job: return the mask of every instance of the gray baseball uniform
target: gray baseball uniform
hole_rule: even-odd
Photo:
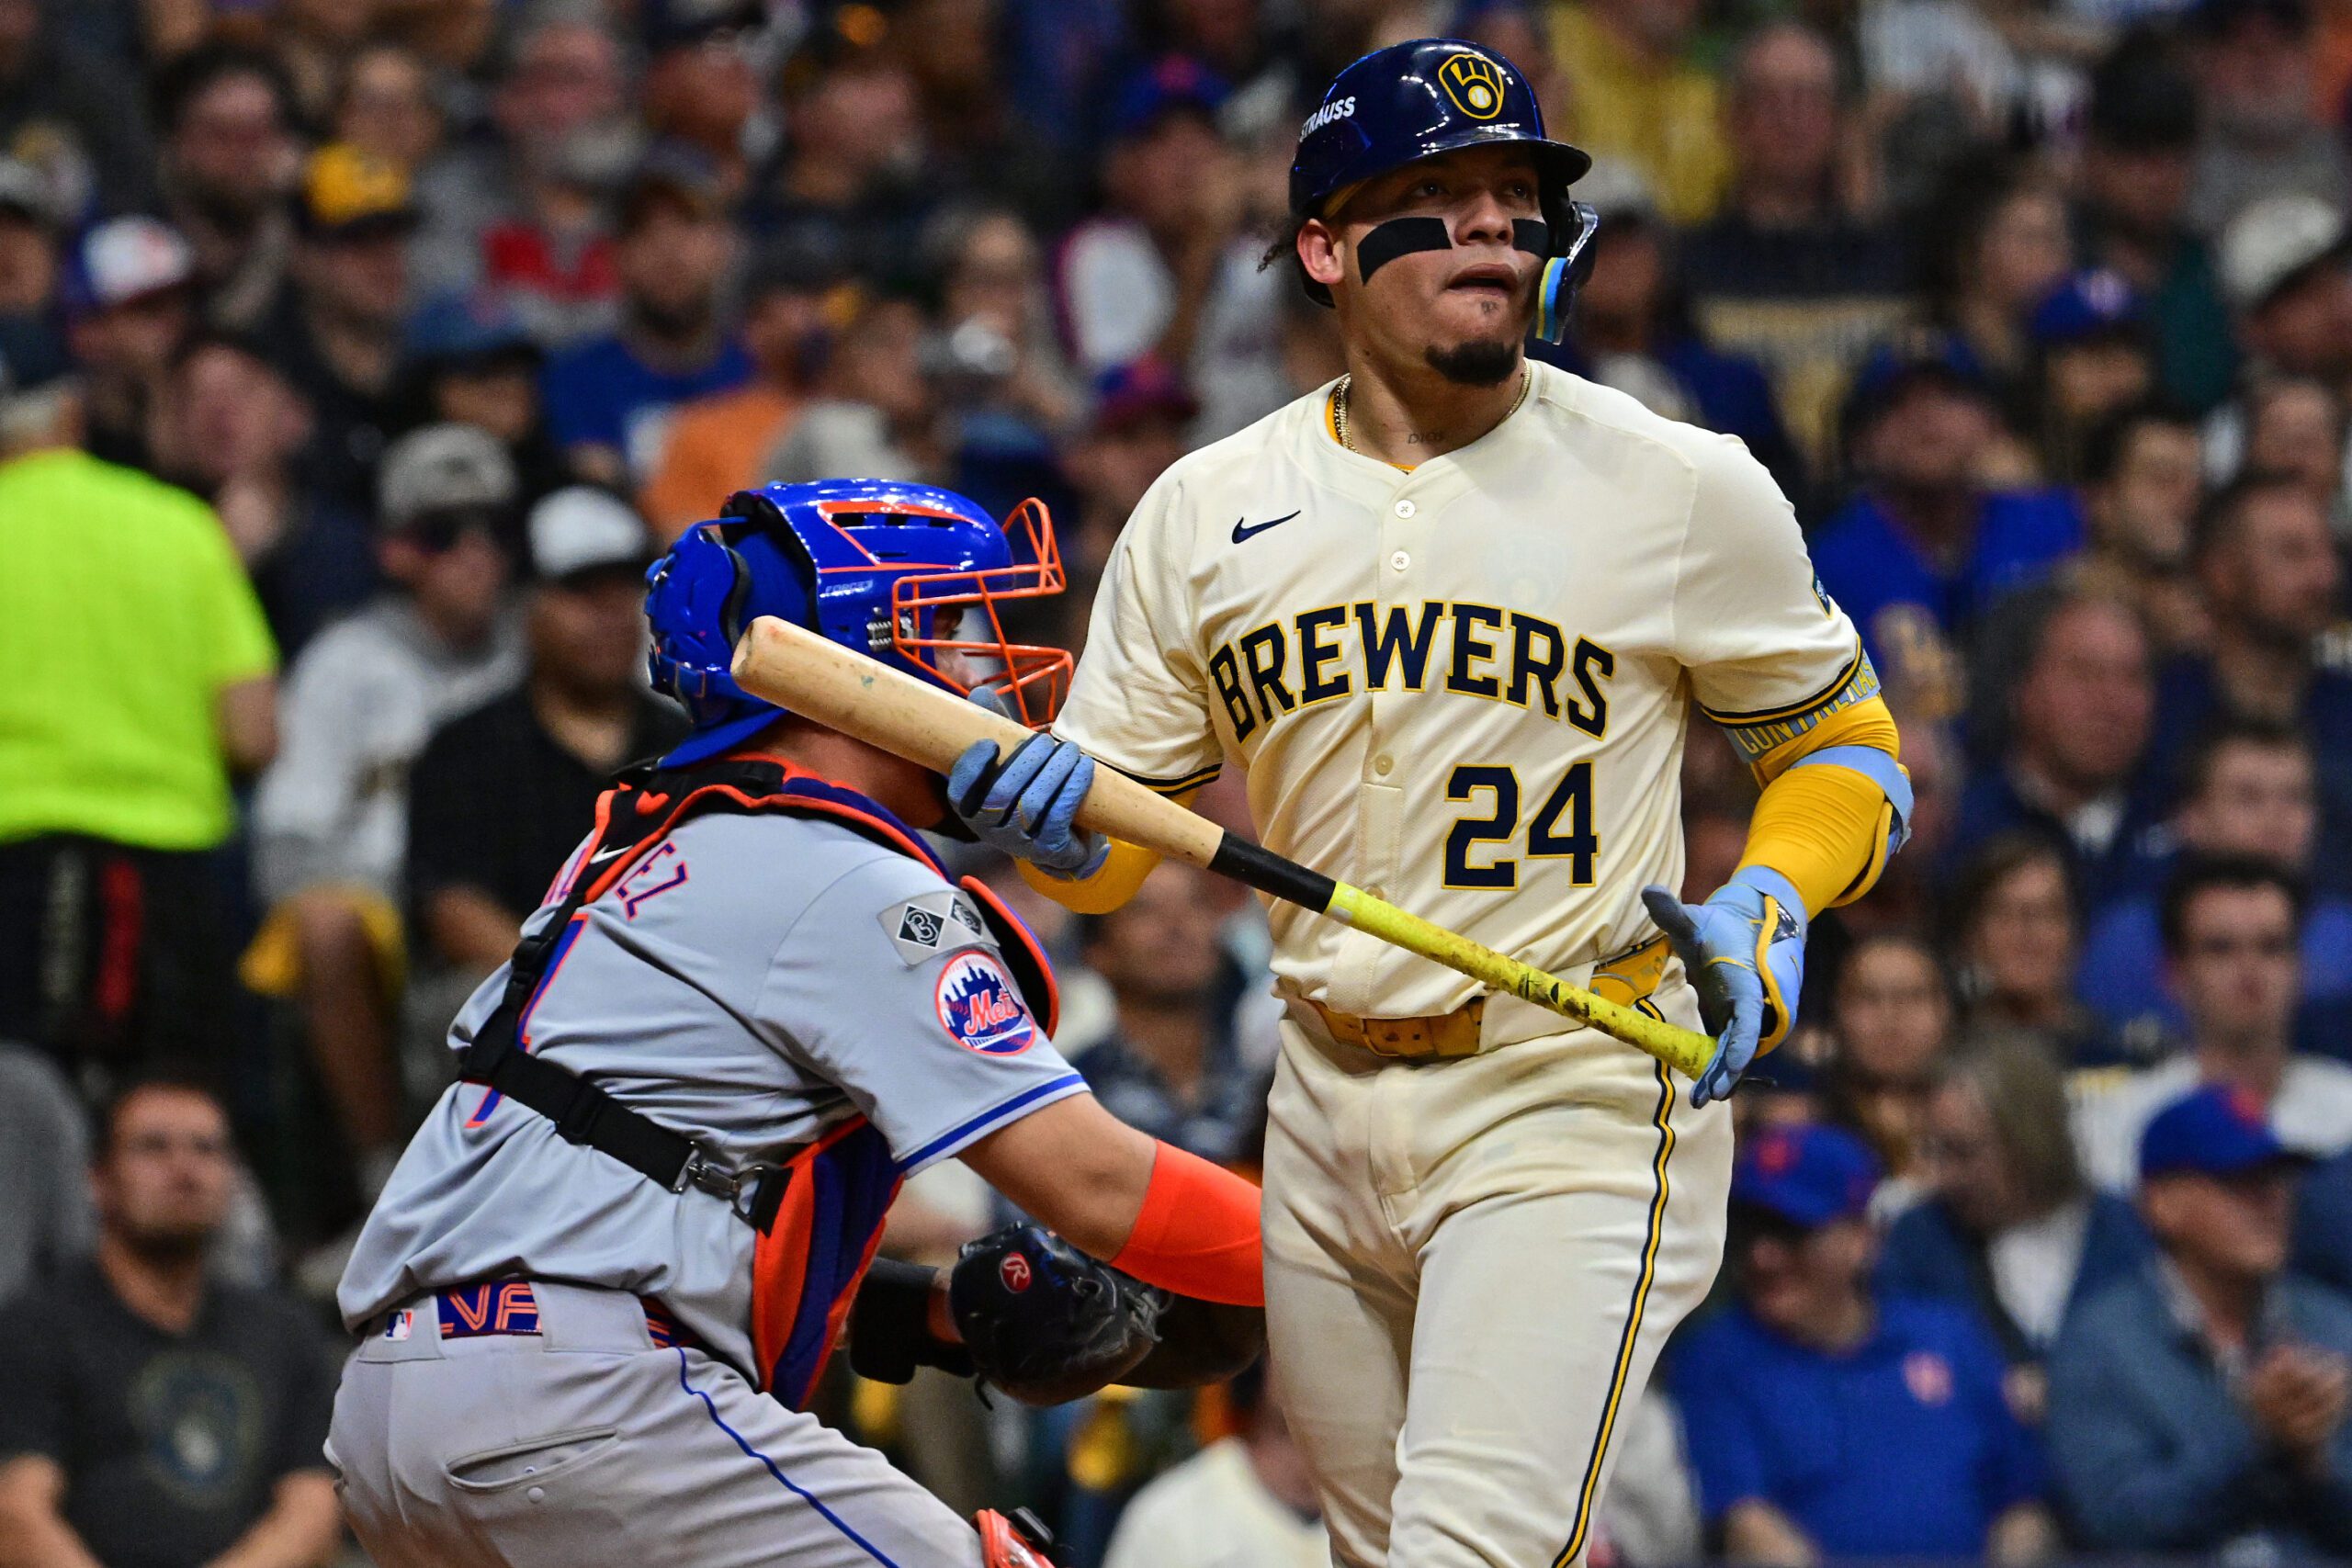
[[[448,1089],[408,1148],[365,1228],[338,1292],[345,1323],[366,1337],[346,1370],[330,1443],[355,1527],[380,1561],[447,1562],[978,1563],[972,1529],[881,1460],[755,1389],[804,1387],[831,1348],[842,1281],[854,1276],[898,1179],[1084,1086],[1026,1009],[970,895],[951,887],[933,867],[830,820],[771,814],[692,817],[580,909],[519,1024],[524,1043],[738,1168],[816,1141],[832,1152],[807,1171],[767,1243],[717,1197],[667,1190],[600,1152],[563,1141],[549,1120],[470,1083]],[[535,1280],[537,1333],[490,1334],[452,1320],[433,1293],[479,1280]],[[753,1301],[754,1253],[805,1247],[807,1287],[782,1303]],[[458,1050],[491,1018],[506,983],[502,968],[469,1000],[451,1032]],[[649,1331],[639,1299],[656,1300],[684,1335]]]

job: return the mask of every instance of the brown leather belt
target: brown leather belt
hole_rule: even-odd
[[[1314,1000],[1308,1002],[1335,1040],[1385,1056],[1402,1059],[1453,1058],[1478,1055],[1487,997],[1480,995],[1448,1014],[1404,1018],[1369,1018],[1340,1012]],[[1672,949],[1664,936],[1597,963],[1587,987],[1595,993],[1620,1005],[1634,1006],[1651,996],[1660,986]]]

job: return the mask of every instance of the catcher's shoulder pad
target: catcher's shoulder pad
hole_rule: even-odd
[[[1053,1545],[1053,1536],[1027,1508],[1018,1508],[1009,1517],[993,1510],[984,1510],[975,1515],[975,1524],[983,1543],[983,1568],[1055,1568],[1043,1553]]]
[[[1034,1224],[1014,1224],[965,1245],[950,1275],[948,1304],[978,1375],[1027,1404],[1058,1404],[1083,1396],[1116,1381],[1146,1357],[1159,1341],[1158,1323],[1167,1303],[1163,1293],[1085,1254]]]

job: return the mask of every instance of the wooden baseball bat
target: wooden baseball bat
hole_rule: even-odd
[[[1643,1050],[1695,1080],[1716,1049],[1713,1039],[1596,995],[1242,839],[1107,766],[1101,766],[1076,818],[1079,825],[1218,874],[1368,933]],[[994,739],[1006,755],[1032,734],[1023,725],[780,619],[759,616],[740,640],[732,662],[732,676],[747,693],[944,774],[975,740]]]

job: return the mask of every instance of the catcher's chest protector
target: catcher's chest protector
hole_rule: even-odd
[[[792,1408],[804,1406],[835,1346],[902,1179],[885,1140],[861,1115],[837,1124],[747,1182],[733,1207],[756,1231],[752,1301],[752,1336],[761,1387]],[[598,800],[594,842],[573,863],[583,869],[558,917],[517,947],[506,1003],[486,1023],[467,1060],[466,1076],[495,1083],[492,1065],[504,1055],[527,1055],[529,1042],[514,1027],[589,903],[622,880],[632,867],[685,820],[707,812],[779,813],[835,820],[886,848],[921,861],[951,883],[956,879],[920,839],[864,795],[770,756],[739,756],[674,770],[630,769]],[[986,885],[967,876],[957,885],[974,898],[1029,1007],[1049,1035],[1057,1023],[1057,997],[1049,962],[1035,938]],[[575,1139],[603,1147],[610,1133],[637,1129],[668,1138],[631,1109],[612,1101],[603,1108],[601,1135]],[[644,1162],[616,1154],[653,1179]]]

